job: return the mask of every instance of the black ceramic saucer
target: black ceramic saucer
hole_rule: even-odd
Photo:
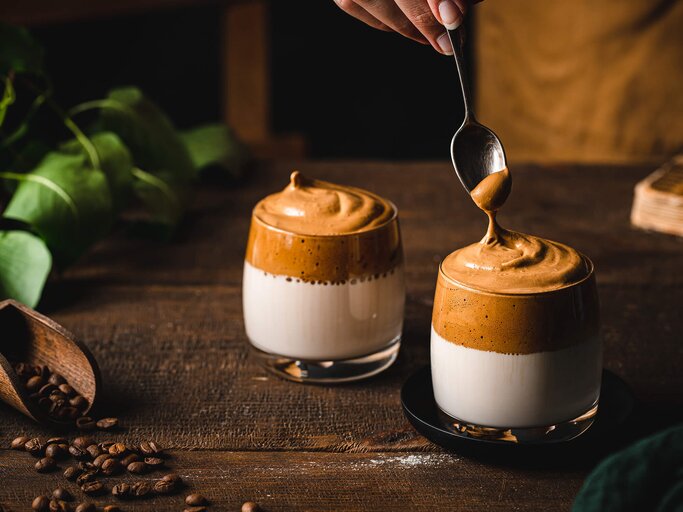
[[[592,426],[583,434],[569,441],[543,444],[529,444],[492,441],[487,439],[471,437],[466,434],[457,432],[445,423],[434,400],[430,368],[425,366],[413,374],[402,387],[401,398],[404,413],[409,421],[418,432],[431,441],[445,448],[474,455],[503,454],[519,454],[525,457],[535,454],[541,454],[545,457],[565,456],[584,457],[589,454],[592,458],[614,445],[623,437],[625,425],[633,410],[634,400],[631,390],[623,380],[608,370],[604,370],[599,409]]]

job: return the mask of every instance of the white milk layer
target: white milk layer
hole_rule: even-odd
[[[247,335],[251,343],[265,352],[295,358],[314,360],[333,360],[353,358],[371,354],[399,340],[402,332],[405,298],[403,266],[396,267],[392,273],[369,280],[356,280],[336,285],[312,284],[284,276],[269,274],[245,262],[243,278],[243,310]]]
[[[492,427],[521,427],[548,426],[576,418],[588,410],[599,398],[602,370],[602,351],[599,337],[563,349],[529,354],[505,354],[466,347],[444,340],[432,327],[431,338],[431,364],[434,393],[437,404],[445,413],[466,423]]]

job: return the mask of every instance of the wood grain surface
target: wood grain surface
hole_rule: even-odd
[[[509,461],[483,461],[444,451],[415,433],[402,415],[399,398],[400,386],[411,373],[428,362],[429,327],[437,264],[449,251],[480,238],[486,228],[483,216],[468,200],[447,163],[322,162],[287,162],[255,168],[248,181],[237,188],[206,186],[199,191],[187,219],[174,241],[167,244],[115,235],[50,284],[40,310],[54,318],[89,346],[103,371],[104,397],[99,405],[102,414],[118,415],[125,428],[117,436],[131,441],[153,439],[172,449],[176,466],[197,490],[215,498],[214,510],[236,510],[241,502],[252,498],[275,510],[567,510],[593,460],[577,467],[525,468]],[[268,375],[249,358],[241,315],[241,271],[251,207],[264,195],[284,187],[293,168],[316,177],[364,187],[392,199],[399,207],[406,254],[408,295],[404,342],[397,363],[384,374],[363,383],[332,387],[292,384]],[[596,264],[601,302],[606,366],[628,381],[640,402],[632,426],[623,433],[624,440],[641,436],[681,419],[683,380],[682,363],[683,243],[674,237],[636,230],[628,224],[634,184],[650,172],[649,168],[513,166],[514,192],[500,217],[503,225],[569,243],[591,257]],[[0,449],[0,503],[24,511],[33,496],[50,488],[52,476],[36,475],[26,454]],[[48,433],[13,409],[0,405],[0,446],[7,447],[15,435]],[[128,510],[182,509],[178,498],[167,507],[149,501],[124,507]]]

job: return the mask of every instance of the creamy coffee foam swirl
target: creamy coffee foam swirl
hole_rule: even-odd
[[[268,196],[257,204],[253,212],[245,260],[254,267],[274,275],[284,275],[296,280],[320,284],[362,281],[383,277],[402,264],[402,251],[397,212],[392,203],[365,190],[305,178],[297,170],[291,175],[289,185],[282,191]]]
[[[577,282],[586,277],[590,272],[590,265],[582,255],[572,248],[563,244],[538,237],[504,229],[496,222],[496,212],[504,203],[511,190],[511,178],[509,170],[507,168],[488,176],[477,185],[471,194],[472,199],[489,216],[489,223],[486,235],[481,241],[458,250],[448,256],[442,263],[442,270],[446,276],[466,286],[485,291],[515,294],[534,293],[559,289]]]
[[[255,217],[269,225],[290,232],[302,235],[336,235],[363,232],[377,227],[390,221],[394,215],[394,207],[387,201],[378,196],[357,188],[338,185],[323,181],[305,178],[297,170],[291,174],[289,185],[282,191],[271,195],[259,202],[254,211]]]

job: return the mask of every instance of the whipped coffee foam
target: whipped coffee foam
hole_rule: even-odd
[[[245,259],[254,267],[274,275],[286,276],[303,281],[339,285],[344,284],[351,279],[371,276],[375,278],[384,277],[402,262],[402,250],[396,209],[390,202],[364,190],[305,178],[296,170],[291,176],[289,185],[282,191],[268,196],[257,204],[254,209]]]
[[[489,217],[488,231],[481,241],[453,252],[442,262],[442,270],[446,276],[462,284],[479,290],[510,294],[534,293],[559,289],[577,283],[590,273],[590,265],[582,255],[569,246],[538,237],[504,229],[497,222],[496,213],[503,205],[511,190],[511,175],[507,168],[486,177],[471,192],[472,199]]]
[[[289,185],[282,191],[271,195],[259,202],[254,211],[254,216],[269,225],[287,231],[304,235],[333,235],[354,233],[378,227],[390,220],[395,215],[394,207],[387,201],[382,198],[364,190],[352,187],[338,185],[324,181],[306,178],[297,170],[291,174]]]

